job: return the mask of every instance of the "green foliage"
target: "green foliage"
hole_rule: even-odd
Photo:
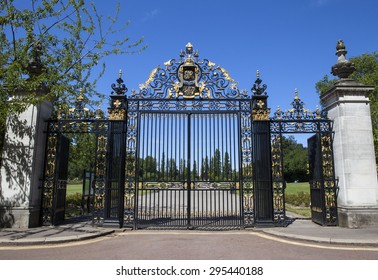
[[[285,194],[285,202],[292,205],[296,206],[300,206],[309,207],[310,203],[310,194],[308,193],[303,192],[299,192],[295,194]]]
[[[144,158],[139,158],[138,173],[139,179],[145,181],[150,181],[179,180],[186,179],[188,175],[188,170],[187,161],[181,158],[178,163],[174,158],[166,158],[164,151],[161,156],[160,163],[158,163],[158,160],[151,156],[147,156]],[[236,170],[232,170],[232,166],[228,152],[224,152],[223,161],[220,150],[215,148],[214,155],[209,159],[207,155],[198,162],[194,160],[190,168],[191,173],[190,175],[192,180],[213,181],[229,181],[233,179],[238,178],[239,174]]]
[[[300,192],[309,193],[310,193],[310,186],[308,182],[300,182],[298,183],[286,183],[285,194],[296,194]]]
[[[282,145],[283,153],[283,163],[284,167],[283,169],[285,181],[292,182],[296,180],[302,181],[308,181],[308,172],[307,168],[308,164],[308,159],[307,150],[302,144],[298,144],[293,136],[283,137]]]
[[[373,132],[375,148],[375,153],[377,164],[378,162],[378,53],[374,52],[369,54],[363,54],[359,56],[348,59],[355,64],[356,70],[350,77],[354,79],[365,85],[374,86],[375,90],[369,95],[372,120]],[[329,80],[328,76],[326,74],[321,81],[316,83],[315,87],[319,95],[326,93],[334,85],[337,80],[333,79]]]
[[[82,195],[79,193],[73,193],[75,194],[70,194],[66,195],[66,205],[65,214],[66,218],[68,218],[82,215],[82,209],[81,205],[82,201]]]
[[[84,169],[85,170],[90,171],[94,171],[95,153],[95,135],[87,133],[81,133],[69,135],[71,139],[71,142],[69,155],[68,176],[68,180],[73,180],[76,178],[82,179]]]
[[[79,193],[75,193],[71,194],[68,194],[66,197],[66,205],[80,206],[82,201],[82,195]]]
[[[4,117],[24,111],[29,104],[36,104],[47,99],[55,99],[55,103],[64,106],[72,101],[81,87],[88,98],[94,95],[101,97],[100,93],[95,90],[96,83],[103,73],[105,68],[104,59],[110,55],[134,53],[145,49],[141,46],[142,38],[130,44],[130,38],[125,35],[125,30],[129,23],[120,28],[115,28],[119,18],[119,5],[115,8],[114,17],[104,17],[97,9],[93,2],[89,3],[83,0],[79,1],[74,0],[28,1],[28,5],[23,0],[5,0],[0,2],[0,117],[0,121],[4,123]],[[99,64],[98,74],[94,75],[93,70]]]

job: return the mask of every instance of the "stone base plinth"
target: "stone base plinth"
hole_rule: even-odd
[[[12,207],[4,207],[0,206],[0,228],[27,228],[38,227],[40,223],[39,222],[39,216],[40,211],[39,207],[34,208]]]
[[[361,228],[378,227],[378,208],[348,208],[338,207],[338,212],[339,226],[343,227],[352,228]]]

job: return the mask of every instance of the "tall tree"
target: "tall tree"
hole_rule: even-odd
[[[216,180],[220,180],[222,169],[221,157],[221,153],[220,153],[219,149],[215,149],[214,156],[214,179]]]
[[[63,108],[73,101],[81,87],[88,98],[94,95],[102,96],[95,88],[105,69],[105,58],[114,54],[125,54],[140,51],[144,48],[140,39],[130,43],[130,39],[125,35],[125,30],[129,23],[117,28],[120,6],[115,7],[113,17],[104,17],[93,2],[88,3],[83,0],[53,0],[47,1],[33,0],[29,1],[15,0],[2,0],[0,4],[0,127],[0,135],[4,133],[6,116],[23,112],[31,104],[37,104],[43,100],[54,99],[55,104],[60,104]],[[102,64],[95,75],[95,70],[98,64]],[[2,144],[0,139],[0,149]]]
[[[225,152],[223,166],[223,176],[224,180],[229,180],[231,176],[231,165],[229,156],[228,152]]]
[[[94,134],[81,133],[77,134],[70,135],[71,141],[69,156],[68,175],[68,179],[71,180],[78,178],[81,180],[84,170],[94,172],[94,168],[95,156],[94,154],[96,141]]]
[[[191,172],[191,178],[192,180],[196,180],[198,178],[197,163],[195,159],[193,165]]]
[[[162,180],[166,179],[165,178],[166,173],[165,169],[166,167],[165,163],[166,165],[165,160],[165,154],[163,150],[162,157],[160,165],[160,172]]]
[[[378,53],[374,52],[369,54],[363,54],[359,56],[348,59],[355,64],[356,71],[350,76],[365,85],[375,86],[375,90],[369,95],[372,121],[375,150],[376,161],[378,164]],[[334,84],[336,81],[336,79],[329,79],[328,75],[325,75],[322,80],[318,81],[315,86],[317,91],[319,95],[321,95],[328,91]]]
[[[172,158],[168,160],[168,176],[169,180],[174,180],[178,179],[178,173],[179,175],[178,167],[177,167],[175,159]]]
[[[205,181],[209,180],[209,160],[207,154],[206,156],[203,160],[202,158],[201,173],[201,179]]]
[[[308,159],[307,150],[302,144],[298,144],[293,135],[288,137],[283,137],[282,141],[283,159],[283,165],[284,165],[283,169],[284,175],[285,180],[292,182],[296,180],[303,181],[308,181],[307,167]]]

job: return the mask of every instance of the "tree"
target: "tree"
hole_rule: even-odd
[[[162,157],[160,165],[160,173],[162,180],[165,180],[165,167],[166,169],[165,164],[165,154],[163,151],[162,156]]]
[[[198,179],[197,163],[196,160],[194,160],[193,167],[191,171],[191,179],[194,180]]]
[[[144,160],[144,176],[146,180],[156,180],[158,176],[157,171],[157,163],[155,158],[151,156],[147,156]]]
[[[287,137],[282,137],[283,163],[283,167],[284,177],[286,181],[292,182],[296,180],[303,181],[308,181],[307,167],[308,159],[307,150],[302,144],[298,144],[293,136]]]
[[[222,168],[221,158],[221,154],[219,150],[220,149],[215,149],[213,161],[213,163],[214,171],[213,169],[214,175],[214,179],[216,180],[220,180]]]
[[[232,169],[228,152],[225,152],[224,158],[223,169],[223,178],[227,180],[231,179],[231,175]]]
[[[369,54],[363,54],[359,56],[348,59],[355,64],[356,70],[351,76],[351,78],[355,79],[361,83],[366,85],[375,86],[375,90],[371,92],[369,97],[370,101],[370,105],[372,120],[373,132],[375,148],[375,153],[377,164],[378,162],[378,53],[376,52]],[[316,83],[315,87],[319,95],[321,95],[328,91],[333,86],[337,79],[329,79],[327,74],[325,75],[322,80]]]
[[[209,168],[210,170],[209,164],[209,160],[207,154],[206,156],[203,160],[202,158],[201,173],[201,179],[207,181],[209,180]]]
[[[179,172],[176,163],[175,159],[172,158],[168,160],[168,169],[167,173],[169,177],[169,180],[177,180],[178,178]]]
[[[71,141],[69,156],[68,175],[68,179],[71,180],[78,178],[81,180],[84,170],[90,171],[94,171],[95,156],[93,152],[95,149],[96,139],[94,134],[80,133],[82,134],[76,134],[70,135]]]
[[[6,115],[22,113],[31,104],[37,104],[43,100],[51,100],[63,107],[67,107],[81,87],[87,98],[94,96],[102,97],[95,88],[97,82],[101,77],[105,69],[104,58],[114,54],[125,54],[143,50],[142,39],[130,43],[124,32],[129,22],[119,28],[115,28],[119,15],[120,5],[116,7],[114,17],[105,18],[98,11],[94,3],[87,3],[83,0],[58,0],[44,1],[32,0],[27,2],[20,0],[2,0],[0,6],[0,135],[4,135]],[[95,76],[93,70],[102,61],[101,67]],[[0,149],[2,144],[2,137],[0,137]]]

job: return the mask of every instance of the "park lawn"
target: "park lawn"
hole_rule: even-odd
[[[310,187],[308,182],[299,182],[297,183],[287,183],[286,186],[285,195],[289,195],[294,196],[301,192],[308,194],[310,193]],[[311,212],[310,207],[300,206],[296,206],[289,204],[291,203],[286,203],[286,210],[303,216],[307,218],[311,218]]]
[[[289,211],[303,216],[307,218],[311,218],[311,211],[309,207],[293,207],[290,205],[286,205],[286,211]]]
[[[300,192],[309,193],[310,193],[310,187],[308,182],[299,182],[297,183],[287,183],[286,186],[285,193],[288,194],[296,194]]]
[[[82,184],[67,184],[67,190],[66,195],[69,195],[77,193],[82,194]]]

